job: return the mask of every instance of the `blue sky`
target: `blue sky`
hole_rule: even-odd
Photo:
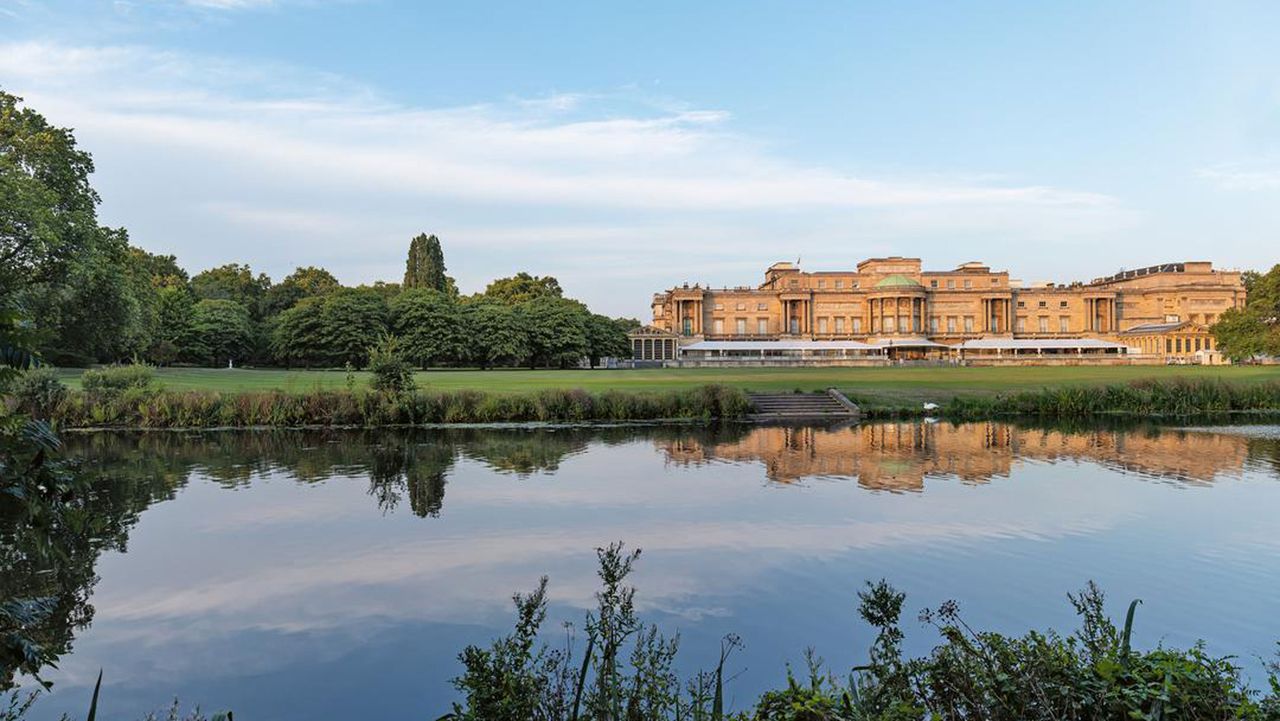
[[[645,316],[650,292],[688,280],[724,285],[756,283],[768,262],[798,257],[808,269],[839,269],[879,254],[919,255],[931,269],[982,259],[1024,280],[1075,280],[1168,260],[1208,259],[1227,267],[1270,267],[1280,255],[1280,3],[1090,3],[838,2],[452,3],[296,0],[121,0],[101,3],[0,0],[0,83],[60,124],[70,125],[97,160],[104,223],[128,226],[136,245],[176,255],[190,270],[241,260],[278,278],[299,265],[325,265],[347,283],[399,278],[408,239],[421,230],[441,235],[450,269],[466,292],[518,269],[558,276],[569,293],[608,313]]]

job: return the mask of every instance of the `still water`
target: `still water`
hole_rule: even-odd
[[[729,691],[739,709],[813,647],[834,667],[863,662],[871,632],[855,617],[854,598],[864,581],[886,578],[907,593],[907,649],[925,653],[936,639],[915,621],[916,610],[955,598],[975,627],[1014,632],[1075,624],[1065,594],[1095,579],[1108,593],[1114,616],[1134,597],[1143,597],[1134,635],[1141,644],[1187,645],[1202,637],[1213,654],[1235,653],[1251,672],[1273,653],[1280,628],[1280,439],[1275,426],[1165,430],[1146,427],[1051,429],[995,424],[893,423],[828,429],[748,426],[502,429],[359,433],[92,434],[71,439],[71,451],[99,476],[104,529],[92,543],[70,549],[79,566],[55,580],[28,568],[4,568],[6,595],[53,586],[66,597],[50,639],[69,648],[49,677],[56,690],[35,707],[36,720],[84,712],[97,669],[105,669],[103,706],[109,718],[135,718],[178,697],[255,719],[434,718],[447,709],[459,649],[488,640],[510,626],[510,595],[550,576],[553,621],[580,620],[595,588],[594,548],[617,539],[644,551],[633,579],[643,616],[681,637],[686,670],[712,664],[724,633],[742,636]]]

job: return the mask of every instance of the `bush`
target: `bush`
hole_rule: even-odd
[[[372,386],[376,391],[398,394],[414,389],[413,369],[400,350],[398,338],[391,335],[385,335],[378,344],[369,349],[369,361],[368,368],[373,374]]]
[[[129,391],[145,393],[159,388],[152,367],[142,364],[109,366],[104,368],[86,370],[81,377],[82,388],[88,393],[100,397],[114,397]]]
[[[11,390],[20,412],[39,418],[48,418],[67,397],[69,389],[62,383],[55,368],[45,366],[26,371],[20,375]]]

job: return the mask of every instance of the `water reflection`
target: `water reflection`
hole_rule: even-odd
[[[42,635],[62,656],[53,703],[37,719],[83,709],[83,692],[104,665],[122,718],[175,693],[270,718],[417,717],[443,709],[457,649],[505,627],[509,594],[547,572],[562,616],[576,619],[596,588],[590,548],[619,537],[648,551],[639,579],[643,604],[685,634],[691,649],[712,648],[723,632],[740,632],[750,643],[742,692],[777,679],[783,661],[834,632],[842,640],[830,660],[852,663],[865,642],[845,643],[853,628],[850,600],[864,578],[891,577],[924,603],[957,596],[977,606],[976,619],[1014,628],[1071,622],[1051,615],[1064,593],[1092,577],[1117,593],[1173,601],[1144,608],[1142,632],[1159,641],[1170,631],[1210,635],[1226,652],[1266,654],[1272,641],[1261,606],[1280,592],[1271,509],[1279,502],[1280,439],[1257,433],[1127,427],[1040,428],[991,423],[969,425],[892,423],[839,428],[729,426],[432,430],[426,431],[95,434],[71,437],[68,450],[93,477],[98,531],[89,535],[47,533],[0,518],[0,601],[42,593],[60,598],[59,612]],[[32,562],[32,544],[59,545],[69,562],[55,568]],[[1136,476],[1169,483],[1125,483]]]
[[[870,424],[834,429],[807,427],[761,427],[741,437],[710,442],[692,436],[659,442],[671,461],[681,464],[700,464],[718,461],[762,463],[772,481],[789,484],[810,477],[855,478],[864,489],[922,492],[927,478],[956,477],[971,483],[983,483],[997,477],[1007,477],[1016,463],[1031,461],[1088,461],[1131,472],[1186,482],[1210,483],[1222,473],[1240,473],[1250,455],[1251,444],[1261,457],[1269,445],[1274,454],[1275,441],[1243,435],[1150,428],[1063,430],[995,423],[962,424],[905,422]]]

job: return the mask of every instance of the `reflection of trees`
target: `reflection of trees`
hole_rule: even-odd
[[[93,479],[72,497],[64,499],[57,512],[36,523],[18,503],[0,503],[0,606],[24,599],[48,599],[52,612],[39,616],[22,634],[54,659],[70,651],[75,631],[88,626],[95,612],[88,599],[98,579],[94,566],[103,551],[126,551],[128,533],[142,512],[154,502],[170,497],[176,487],[167,476],[125,469],[122,473],[104,473],[92,463],[73,464],[69,472]],[[13,683],[14,668],[1,668],[0,690]]]
[[[379,507],[384,513],[394,510],[404,494],[408,496],[411,512],[418,517],[438,516],[442,507],[447,473],[453,466],[455,455],[453,445],[446,443],[429,443],[417,444],[403,438],[392,438],[389,442],[372,448],[368,470],[370,481],[370,495],[376,499]]]

